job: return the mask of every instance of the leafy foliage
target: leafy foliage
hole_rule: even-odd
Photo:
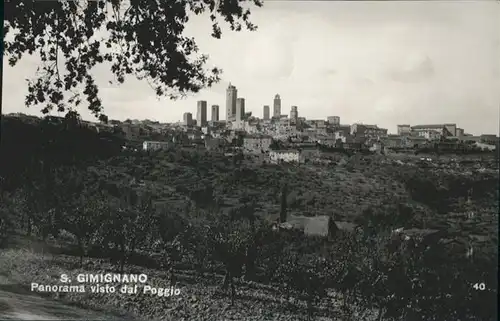
[[[212,36],[220,39],[222,32],[219,23],[222,19],[229,24],[231,30],[238,31],[245,27],[253,31],[257,27],[250,22],[250,9],[239,1],[205,1],[183,0],[178,1],[116,0],[100,1],[5,1],[4,40],[5,52],[12,67],[27,54],[39,53],[42,61],[35,79],[28,81],[28,94],[25,101],[28,106],[42,104],[44,114],[54,109],[62,112],[79,105],[85,97],[89,111],[102,120],[107,121],[99,94],[99,89],[92,72],[93,68],[100,64],[108,65],[117,83],[121,84],[131,75],[148,82],[158,96],[167,96],[174,99],[189,92],[195,92],[220,80],[221,69],[215,67],[211,69],[205,67],[208,55],[197,55],[198,49],[195,40],[183,34],[186,24],[193,15],[208,14],[212,23]],[[261,0],[252,0],[253,5],[262,6]]]
[[[106,235],[106,243],[111,245],[112,248],[119,250],[120,256],[120,271],[123,272],[126,261],[130,254],[145,245],[147,240],[153,223],[154,211],[151,200],[147,195],[138,195],[135,191],[126,189],[122,191],[122,197],[113,199],[110,208],[110,214],[104,222],[103,227],[105,230],[104,235]]]
[[[15,226],[15,222],[16,216],[18,216],[22,213],[12,213],[13,209],[17,209],[14,205],[16,201],[19,202],[19,199],[16,199],[16,195],[18,198],[18,195],[2,192],[0,195],[0,249],[8,245],[9,236],[11,235]],[[19,206],[17,208],[19,211]]]

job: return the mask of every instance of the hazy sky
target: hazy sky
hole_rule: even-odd
[[[255,32],[225,32],[220,40],[210,38],[210,22],[208,17],[194,17],[185,31],[196,38],[201,51],[210,55],[211,62],[224,70],[223,81],[212,88],[184,100],[172,101],[167,99],[157,100],[152,90],[147,84],[131,78],[121,87],[109,87],[108,82],[112,76],[104,65],[95,71],[101,85],[101,94],[106,112],[111,119],[153,119],[161,121],[178,121],[184,112],[196,113],[196,100],[207,100],[208,105],[219,104],[221,118],[225,118],[225,89],[230,81],[238,88],[238,96],[246,98],[246,108],[262,118],[262,105],[272,105],[274,94],[279,93],[282,99],[282,113],[289,113],[291,105],[298,105],[299,116],[316,119],[323,119],[330,115],[339,115],[342,123],[349,124],[355,122],[374,123],[394,133],[397,124],[455,123],[469,133],[499,133],[500,85],[500,2],[485,1],[376,2],[300,1],[267,1],[263,8],[253,10],[252,19],[260,28]],[[3,113],[29,111],[23,106],[26,90],[25,79],[34,76],[37,58],[27,57],[17,66],[4,68]],[[81,110],[83,117],[89,119],[87,111]]]

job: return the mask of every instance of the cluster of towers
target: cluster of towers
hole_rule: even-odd
[[[226,91],[226,121],[231,122],[244,120],[245,116],[245,98],[237,98],[237,88],[230,83]],[[263,119],[268,120],[271,118],[281,118],[281,98],[279,94],[276,94],[273,103],[273,110],[272,117],[270,114],[270,106],[266,104],[263,108]],[[196,121],[197,125],[202,127],[207,125],[207,102],[202,100],[197,102],[197,108]],[[219,105],[212,105],[211,110],[211,121],[219,121]],[[297,122],[298,118],[298,111],[297,106],[291,106],[290,119],[293,122]],[[192,113],[184,113],[183,119],[184,125],[193,125]]]
[[[237,98],[237,88],[233,85],[229,84],[228,88],[226,90],[226,121],[240,121],[244,119],[245,115],[245,98]]]
[[[199,101],[197,102],[196,125],[203,127],[207,125],[207,101]],[[219,105],[211,105],[211,121],[219,121]],[[184,125],[189,126],[193,125],[193,118],[191,113],[187,112],[183,116],[183,121]]]
[[[273,113],[272,117],[277,119],[281,118],[281,98],[279,94],[276,94],[274,98],[273,105]],[[298,119],[298,107],[296,106],[292,106],[291,108],[290,115],[290,119],[292,123],[297,123]],[[263,119],[265,120],[269,120],[270,118],[270,109],[269,105],[264,105],[263,110]]]
[[[280,118],[281,116],[281,99],[279,94],[276,94],[274,98],[273,105],[273,113],[272,117],[275,118]],[[263,119],[265,120],[269,120],[270,118],[270,109],[269,105],[264,105],[263,110]]]
[[[245,98],[237,98],[237,88],[230,83],[226,91],[226,121],[240,121],[244,119],[245,115]],[[203,127],[207,125],[207,102],[203,100],[197,102],[197,106],[196,121],[197,126]],[[219,105],[211,105],[211,121],[215,122],[219,121]],[[184,125],[189,126],[193,125],[192,113],[184,113],[183,120]]]

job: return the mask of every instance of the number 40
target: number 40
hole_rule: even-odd
[[[473,286],[474,289],[476,290],[480,290],[482,291],[486,289],[486,287],[485,283],[475,283]]]

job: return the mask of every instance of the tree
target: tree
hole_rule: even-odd
[[[8,244],[8,240],[15,227],[16,217],[19,217],[21,213],[19,213],[19,200],[17,197],[18,195],[1,191],[0,194],[0,249]]]
[[[122,197],[118,199],[110,196],[110,204],[111,210],[107,220],[103,225],[105,231],[103,234],[107,235],[106,243],[110,242],[119,253],[119,267],[120,273],[123,273],[125,264],[131,255],[146,242],[150,233],[154,217],[153,204],[149,195],[140,195],[134,190],[125,189],[120,193]]]
[[[96,65],[108,63],[117,83],[122,84],[128,75],[147,80],[157,96],[166,96],[174,99],[199,90],[220,80],[221,70],[217,68],[207,69],[205,65],[208,59],[207,55],[196,55],[199,50],[194,39],[183,35],[185,25],[193,15],[208,13],[212,23],[212,36],[220,39],[222,32],[218,21],[223,20],[229,24],[231,30],[240,31],[244,26],[249,30],[256,30],[256,26],[249,21],[250,9],[237,0],[206,1],[186,0],[173,1],[161,0],[114,0],[90,1],[6,1],[4,16],[4,38],[5,52],[12,67],[26,54],[38,53],[42,61],[36,79],[28,81],[27,106],[44,104],[42,113],[49,113],[55,106],[60,113],[72,108],[68,104],[78,106],[82,100],[82,88],[90,111],[102,120],[107,121],[99,94],[99,89],[91,72]],[[262,7],[262,0],[250,0],[255,6]]]
[[[306,302],[309,320],[314,314],[314,304],[322,298],[326,296],[326,280],[325,276],[322,272],[327,269],[327,261],[320,257],[313,255],[308,255],[305,253],[286,252],[282,253],[283,259],[279,268],[282,280],[285,283],[287,299],[289,300],[291,291],[295,292],[298,296]]]
[[[246,220],[249,224],[249,232],[250,234],[247,245],[244,265],[245,269],[245,278],[248,280],[252,280],[255,276],[255,262],[257,258],[257,245],[260,240],[262,225],[256,213],[257,205],[255,197],[248,196],[240,199],[242,205],[230,213],[233,221],[241,220],[242,221]]]
[[[107,212],[106,201],[101,195],[93,195],[89,193],[81,194],[76,200],[68,200],[68,204],[71,204],[64,216],[64,225],[65,229],[75,235],[79,251],[80,259],[80,266],[83,266],[83,259],[88,253],[89,248],[100,243],[102,234],[101,226],[103,214]]]
[[[280,199],[280,223],[286,222],[287,216],[287,195],[288,195],[287,191],[287,187],[286,182],[282,187]]]
[[[162,262],[161,266],[170,272],[170,280],[173,285],[175,282],[175,274],[174,272],[175,264],[179,262],[185,252],[185,249],[189,248],[189,243],[191,240],[189,230],[190,227],[182,216],[176,213],[169,211],[161,211],[154,218],[154,226],[156,226],[158,236],[160,240],[162,255]]]
[[[81,118],[77,112],[73,110],[71,110],[67,112],[64,119],[64,124],[67,130],[69,130],[77,128],[81,123]]]
[[[81,190],[79,185],[78,177],[73,177],[65,176],[71,180],[65,183],[58,179],[58,176],[50,161],[42,161],[37,162],[39,167],[33,171],[32,181],[26,183],[23,190],[25,194],[26,216],[22,219],[27,221],[24,225],[27,229],[27,234],[30,236],[34,227],[37,233],[45,239],[51,234],[57,237],[59,212],[61,207],[58,205],[64,205],[64,201],[60,202],[60,197],[67,195],[72,192],[76,194]],[[63,189],[64,193],[56,193],[61,186]]]
[[[230,287],[231,293],[231,305],[234,305],[234,301],[236,295],[234,279],[240,277],[242,274],[248,246],[252,239],[250,228],[246,223],[238,220],[233,221],[228,217],[220,217],[218,222],[212,225],[208,233],[208,241],[212,244],[213,254],[215,260],[222,263],[225,269],[225,276],[223,285],[223,289]]]
[[[342,234],[335,241],[328,249],[328,264],[325,272],[329,280],[330,286],[343,294],[343,308],[346,309],[349,303],[355,302],[359,293],[358,285],[363,276],[362,266],[366,262],[362,247],[358,238],[354,235]]]

